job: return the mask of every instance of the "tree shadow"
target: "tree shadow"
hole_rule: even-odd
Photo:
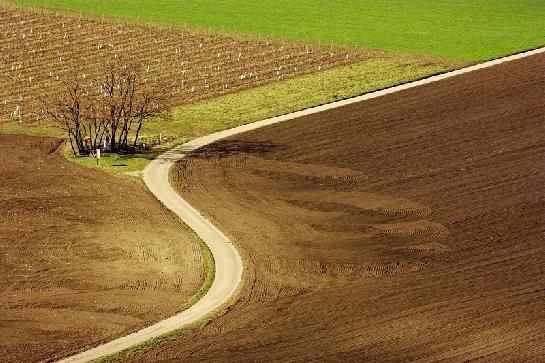
[[[278,150],[281,146],[268,141],[262,141],[258,142],[238,140],[221,140],[192,151],[189,155],[197,159],[220,158],[241,154],[263,154],[272,152]]]

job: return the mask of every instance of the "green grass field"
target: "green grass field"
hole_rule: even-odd
[[[349,44],[378,49],[416,53],[472,61],[489,59],[545,44],[545,2],[541,0],[342,0],[335,1],[317,0],[264,0],[257,2],[252,0],[44,0],[22,0],[18,2],[56,7],[97,14],[105,14],[163,23],[183,23],[201,27],[221,29],[236,32],[249,33],[316,41]]]

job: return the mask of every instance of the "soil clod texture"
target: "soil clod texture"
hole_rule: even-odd
[[[177,164],[173,178],[182,196],[211,219],[234,242],[245,260],[245,274],[238,300],[229,312],[180,338],[134,359],[140,361],[176,359],[195,361],[369,361],[445,360],[534,361],[545,358],[545,247],[543,243],[545,206],[545,55],[538,55],[432,84],[257,130],[207,146]]]
[[[132,182],[119,179],[99,171],[84,168],[66,160],[56,152],[61,139],[8,135],[0,135],[0,361],[17,362],[53,360],[133,332],[183,310],[191,296],[198,290],[206,273],[206,263],[203,256],[201,242],[142,187]]]

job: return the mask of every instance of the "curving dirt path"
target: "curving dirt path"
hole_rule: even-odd
[[[248,131],[281,122],[360,102],[442,80],[473,71],[488,68],[499,64],[545,52],[545,48],[538,49],[491,61],[406,84],[374,92],[361,96],[261,121],[199,138],[171,150],[149,164],[144,173],[144,179],[149,188],[157,197],[162,202],[194,230],[209,246],[215,258],[216,268],[215,280],[208,294],[191,308],[175,316],[135,333],[100,346],[65,360],[65,362],[75,362],[86,361],[116,352],[180,327],[185,324],[192,322],[210,313],[220,306],[226,303],[236,290],[242,275],[242,265],[240,256],[227,237],[213,225],[188,203],[178,195],[169,182],[169,171],[173,164],[189,153],[219,140]],[[399,198],[391,201],[392,205],[401,206],[401,214],[408,213],[415,216],[417,224],[407,231],[404,225],[375,224],[374,227],[386,234],[397,236],[403,236],[407,234],[428,234],[441,237],[448,234],[447,228],[439,224],[418,218],[429,214],[428,207]],[[443,250],[444,246],[433,241],[417,248],[434,252]],[[419,266],[397,264],[395,268],[405,271],[417,271]],[[364,195],[368,202],[377,199],[377,195]],[[351,267],[347,265],[343,272],[351,276]],[[358,178],[358,175],[340,175],[341,178]],[[371,275],[382,274],[382,267],[377,271],[370,271]],[[377,206],[377,211],[385,210],[385,206],[381,204]],[[321,265],[316,268],[325,271],[330,267]],[[252,145],[241,145],[242,152]],[[298,195],[298,200],[304,200],[306,196]],[[229,145],[229,153],[233,152],[233,145]],[[291,295],[289,291],[283,291],[287,296]],[[317,202],[309,199],[310,204]],[[310,271],[314,269],[313,265],[309,267]],[[309,208],[307,203],[303,208]]]
[[[171,331],[198,320],[225,304],[235,291],[241,279],[242,271],[242,263],[237,251],[231,244],[227,237],[178,195],[169,183],[169,171],[174,162],[199,145],[199,140],[194,140],[164,154],[151,162],[144,171],[143,176],[145,183],[152,192],[162,203],[179,217],[206,242],[215,259],[215,275],[214,282],[207,294],[196,304],[181,313],[132,334],[125,336],[61,361],[63,362],[85,362],[120,351]]]

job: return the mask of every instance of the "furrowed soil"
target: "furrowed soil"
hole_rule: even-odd
[[[175,359],[186,361],[375,361],[439,360],[458,361],[481,358],[490,361],[533,361],[545,358],[545,247],[544,243],[545,182],[545,55],[539,55],[395,94],[276,125],[212,144],[179,162],[172,176],[181,194],[206,215],[235,242],[245,261],[244,281],[236,304],[227,312],[200,329],[138,357],[136,362]]]
[[[20,362],[37,361],[58,358],[132,332],[183,310],[188,300],[199,288],[206,273],[206,264],[202,254],[200,241],[189,232],[145,190],[137,184],[71,163],[55,152],[60,143],[60,139],[0,135],[0,361]]]

